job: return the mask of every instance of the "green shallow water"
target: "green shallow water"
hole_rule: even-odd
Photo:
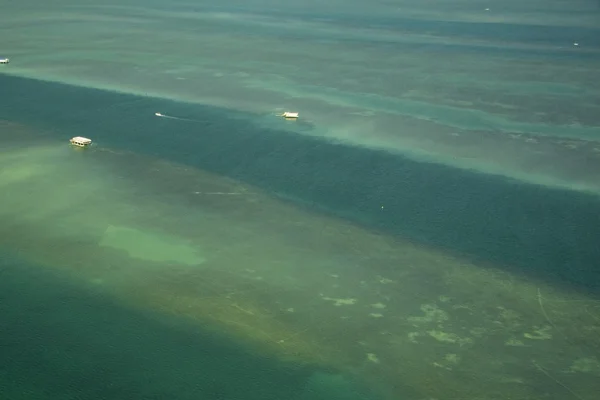
[[[585,191],[575,185],[564,187],[541,180],[532,184],[500,175],[449,167],[444,164],[422,161],[385,151],[371,150],[296,133],[287,121],[271,120],[269,126],[264,126],[265,117],[227,109],[18,78],[5,77],[0,80],[14,95],[9,99],[4,97],[1,112],[40,130],[52,126],[47,138],[57,141],[81,134],[93,137],[97,144],[114,152],[125,152],[121,158],[97,164],[103,166],[118,162],[136,173],[127,196],[132,205],[148,201],[147,207],[163,209],[170,202],[182,202],[169,186],[147,194],[143,188],[154,186],[153,174],[143,162],[128,164],[127,151],[226,176],[269,192],[370,227],[477,258],[501,264],[506,268],[533,274],[539,279],[568,281],[589,290],[598,290],[597,270],[594,265],[600,254],[594,238],[600,228],[598,195],[595,190]],[[228,207],[227,215],[231,218],[244,217],[246,210],[232,206],[240,201],[252,201],[246,192],[256,188],[240,190],[235,182],[230,188],[207,189],[177,186],[184,195],[186,204],[192,204],[199,199],[209,199]],[[572,182],[594,182],[597,172],[594,148],[583,147],[562,160],[556,171],[571,167],[569,178]],[[201,217],[188,216],[198,227],[206,224],[201,218],[213,219],[209,214],[196,210]],[[178,118],[157,118],[154,110],[167,110]],[[541,168],[536,159],[528,160],[531,169]],[[106,232],[108,225],[123,226],[119,223],[107,221],[100,231]],[[69,183],[79,192],[87,184]],[[549,148],[548,157],[554,152],[551,143],[538,143]],[[50,195],[64,198],[65,193],[57,192]],[[213,195],[220,192],[231,192],[231,195]],[[146,217],[137,216],[136,221],[142,222]],[[149,220],[158,217],[151,211]]]
[[[141,188],[133,183],[137,167],[149,166],[132,154],[118,154],[107,149],[78,149],[49,141],[43,135],[12,125],[2,124],[3,149],[0,159],[1,174],[0,217],[0,316],[4,327],[0,332],[4,363],[0,391],[10,399],[121,399],[167,397],[179,399],[324,398],[356,400],[369,398],[350,375],[303,358],[283,360],[261,349],[260,342],[229,334],[214,321],[190,319],[186,315],[190,308],[202,314],[202,308],[179,304],[172,299],[194,296],[201,299],[227,297],[241,290],[239,279],[219,284],[213,281],[216,272],[231,274],[251,265],[215,264],[219,244],[237,229],[214,214],[206,218],[210,205],[199,214],[186,207],[180,193],[165,206],[154,187]],[[229,185],[226,180],[209,182],[204,178],[204,187],[212,193],[220,193]],[[231,318],[231,312],[211,305],[207,313],[219,312],[217,320]],[[211,257],[208,270],[198,242],[203,243]],[[230,241],[222,250],[233,249],[241,243]],[[12,135],[20,135],[19,145],[10,145]],[[115,168],[120,161],[134,168]],[[135,191],[145,190],[145,196],[137,197]]]
[[[8,251],[0,254],[0,297],[2,301],[0,313],[4,328],[0,332],[4,362],[1,368],[0,389],[4,398],[41,400],[68,399],[141,399],[166,397],[178,399],[319,399],[361,400],[366,398],[348,378],[302,365],[258,356],[244,348],[182,320],[139,311],[120,305],[99,291],[85,290],[71,281],[49,271],[42,266],[25,262]]]
[[[599,300],[600,172],[597,10],[585,1],[568,5],[511,1],[491,11],[469,1],[447,4],[342,1],[270,5],[231,1],[226,4],[126,0],[118,4],[25,0],[3,6],[2,51],[13,62],[0,68],[0,298],[0,396],[9,399],[169,399],[414,400],[594,399],[599,390]],[[68,146],[69,137],[90,136],[95,144],[85,151]],[[282,121],[273,115],[285,109],[301,112],[299,122]]]
[[[8,324],[1,339],[10,349],[11,366],[4,384],[6,393],[28,393],[26,398],[143,398],[166,395],[176,398],[249,398],[334,399],[457,398],[471,392],[484,399],[565,397],[551,386],[554,378],[584,397],[595,393],[600,366],[590,352],[597,344],[597,301],[593,295],[576,294],[575,286],[463,258],[444,251],[372,230],[276,197],[256,186],[190,166],[97,143],[87,150],[72,148],[55,133],[15,124],[2,123],[0,242],[3,249],[2,311]]]

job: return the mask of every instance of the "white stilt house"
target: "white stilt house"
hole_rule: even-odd
[[[282,117],[289,120],[294,120],[299,118],[299,113],[297,112],[292,112],[286,111],[279,115]]]
[[[89,146],[92,142],[92,140],[91,139],[78,136],[77,137],[73,137],[70,141],[71,144],[78,147],[85,147]]]

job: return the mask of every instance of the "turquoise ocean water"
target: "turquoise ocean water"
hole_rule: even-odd
[[[475,2],[408,1],[254,2],[232,0],[222,4],[128,0],[112,3],[25,0],[0,5],[0,56],[10,56],[11,64],[0,66],[0,400],[104,399],[309,400],[481,400],[594,399],[600,388],[600,268],[600,119],[598,2],[589,1]],[[80,135],[94,139],[90,149],[72,148],[67,140]],[[299,121],[283,121],[276,115],[283,110],[300,111]]]
[[[2,281],[2,344],[8,351],[3,390],[14,398],[71,398],[110,399],[171,397],[185,399],[307,398],[350,399],[368,398],[359,368],[341,379],[338,371],[302,361],[280,361],[253,348],[177,317],[169,317],[121,304],[101,289],[85,289],[58,273],[49,272],[43,259],[32,264],[27,252],[51,251],[53,263],[75,265],[75,275],[100,266],[87,253],[94,254],[102,230],[109,232],[121,205],[100,214],[106,221],[77,239],[53,239],[52,232],[68,228],[69,205],[28,223],[29,204],[42,208],[53,201],[53,189],[71,196],[72,187],[88,186],[85,203],[73,203],[82,227],[89,223],[100,204],[112,202],[107,184],[82,184],[105,171],[90,163],[104,160],[102,154],[125,152],[109,169],[135,182],[129,194],[134,202],[145,203],[148,199],[175,206],[175,211],[155,211],[132,218],[145,226],[160,218],[172,218],[167,225],[209,223],[202,208],[186,212],[193,203],[177,206],[191,192],[186,179],[173,174],[171,183],[156,183],[152,169],[136,159],[137,154],[205,171],[252,186],[317,215],[341,217],[367,229],[441,249],[477,262],[496,265],[501,271],[596,297],[598,292],[597,245],[600,200],[594,195],[520,182],[508,178],[407,159],[398,155],[331,142],[287,131],[285,123],[268,129],[261,125],[261,116],[221,109],[11,77],[0,77],[0,84],[13,95],[3,99],[0,118],[28,126],[34,133],[21,134],[6,126],[3,133],[4,146],[16,153],[40,143],[63,144],[62,157],[51,162],[65,165],[66,175],[59,179],[55,173],[46,180],[48,199],[39,198],[19,207],[10,198],[31,192],[26,182],[4,186]],[[95,138],[93,147],[71,157],[67,139],[78,134]],[[346,270],[354,282],[387,271],[374,263],[374,269]],[[409,380],[392,390],[411,398],[420,398]],[[439,279],[425,273],[417,278],[425,291]],[[45,156],[33,154],[25,161],[49,169]],[[295,232],[282,228],[276,237],[294,242]],[[372,248],[361,254],[344,254],[348,260],[369,259]],[[167,109],[179,119],[156,118],[154,111]],[[120,271],[137,267],[118,266],[107,260],[102,267]],[[231,218],[244,218],[244,207],[227,211]],[[220,243],[225,248],[242,244],[235,241]],[[4,171],[11,168],[10,158],[4,160]],[[150,252],[148,245],[140,244],[140,252]],[[284,296],[278,289],[274,289],[274,299]],[[548,383],[538,378],[542,388]],[[329,257],[340,257],[334,250]]]
[[[193,105],[18,78],[0,77],[0,84],[13,95],[3,100],[2,116],[42,129],[50,127],[57,140],[81,134],[92,137],[102,145],[123,149],[181,163],[256,185],[276,195],[292,199],[311,208],[334,214],[395,234],[524,271],[545,279],[565,280],[586,290],[600,290],[600,281],[595,263],[600,256],[595,237],[600,235],[600,202],[595,195],[525,183],[504,177],[446,167],[435,163],[418,162],[382,151],[362,149],[336,142],[329,142],[287,131],[285,122],[267,130],[261,123],[263,117],[214,107]],[[181,119],[171,120],[154,117],[155,110],[166,110]]]

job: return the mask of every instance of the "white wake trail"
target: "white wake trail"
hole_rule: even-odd
[[[158,117],[176,120],[194,122],[200,122],[202,121],[192,119],[184,118],[173,116],[168,115],[160,113],[161,112],[156,112],[154,115]]]

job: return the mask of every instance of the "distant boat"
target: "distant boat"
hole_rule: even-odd
[[[10,58],[0,58],[0,64],[8,64],[10,60],[8,59]]]
[[[299,118],[299,113],[297,112],[292,112],[286,111],[279,115],[282,117],[286,119],[294,120]]]
[[[81,147],[85,147],[89,146],[92,142],[92,140],[88,138],[78,136],[71,139],[70,138],[70,143],[75,146]]]

